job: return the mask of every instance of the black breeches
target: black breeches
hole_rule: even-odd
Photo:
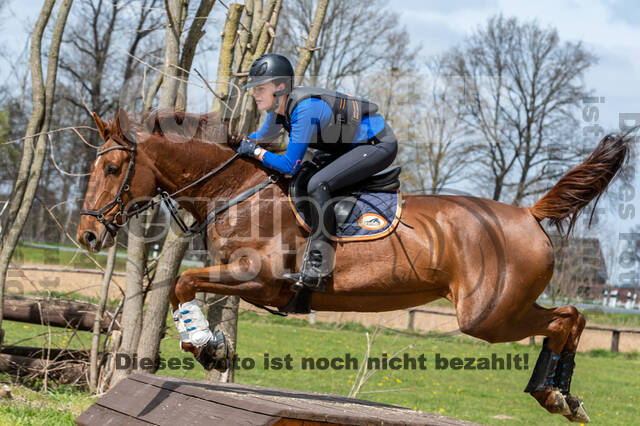
[[[365,143],[357,145],[349,151],[339,157],[312,176],[307,186],[309,194],[323,182],[327,184],[331,193],[342,188],[358,182],[390,166],[396,156],[398,148],[398,142],[391,128],[386,123],[384,129],[373,138],[375,144]]]

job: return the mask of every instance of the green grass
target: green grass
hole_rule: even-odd
[[[413,337],[386,330],[378,333],[371,351],[371,357],[382,357],[383,353],[392,354],[410,345],[406,352],[416,358],[422,353],[426,358],[426,369],[379,370],[361,389],[360,398],[403,406],[485,424],[519,423],[524,424],[566,424],[564,417],[548,415],[528,394],[523,392],[540,349],[516,344],[489,344],[462,336],[444,336],[433,333],[428,337]],[[309,325],[305,320],[261,315],[242,311],[239,322],[239,340],[237,352],[240,359],[251,358],[257,363],[253,369],[236,369],[236,382],[241,383],[334,393],[348,395],[358,371],[351,369],[302,370],[301,363],[302,357],[325,358],[344,358],[347,352],[360,363],[366,349],[365,333],[374,331],[359,324],[334,325],[326,324]],[[640,393],[640,360],[637,352],[629,354],[612,354],[606,351],[592,351],[578,354],[572,389],[585,400],[585,406],[594,424],[635,424],[639,415]],[[43,394],[14,386],[14,393],[25,397],[0,403],[0,424],[71,424],[71,420],[92,403],[93,398],[66,386]],[[466,370],[436,369],[434,365],[436,354],[449,359],[453,357],[491,357],[494,353],[499,357],[528,355],[528,369]],[[178,358],[185,367],[193,356],[179,351],[175,329],[171,329],[160,347],[163,359]],[[33,336],[43,332],[40,326],[5,322],[8,345],[18,337]],[[89,333],[81,332],[69,342],[69,332],[63,332],[53,338],[54,348],[68,343],[75,348],[89,345]],[[196,362],[194,368],[162,369],[158,374],[204,379],[204,372]],[[271,358],[292,355],[292,369],[264,369],[265,353]],[[507,420],[495,419],[497,415],[510,416]],[[43,336],[35,339],[42,343]]]
[[[11,261],[18,264],[29,264],[48,265],[73,268],[92,269],[99,269],[91,259],[95,260],[102,268],[106,268],[107,254],[106,250],[97,254],[83,253],[74,246],[59,245],[59,247],[72,248],[77,251],[66,251],[36,247],[31,247],[20,244],[16,247]],[[126,268],[126,258],[117,257],[114,270],[118,272],[124,272]],[[194,268],[193,266],[181,265],[179,272]],[[117,254],[126,254],[126,249],[119,249]]]
[[[97,269],[95,263],[86,256],[88,256],[97,261],[103,268],[106,267],[107,253],[93,254],[86,254],[79,251],[74,252],[18,245],[15,250],[11,261],[20,264],[24,263],[29,264],[52,265],[72,268]],[[126,263],[126,259],[122,258],[116,258],[115,270],[120,272],[125,270]],[[119,250],[119,252],[126,253],[126,250]]]
[[[583,310],[583,315],[584,314],[588,324],[605,324],[620,327],[640,327],[640,314],[614,313],[610,313],[597,310]]]
[[[34,390],[25,386],[11,384],[13,399],[0,399],[0,425],[4,426],[23,425],[71,425],[76,417],[84,411],[97,399],[72,387],[58,386],[47,392]],[[0,382],[5,383],[11,383],[11,377],[0,373]]]

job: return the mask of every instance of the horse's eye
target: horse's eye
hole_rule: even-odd
[[[119,168],[117,165],[113,164],[108,164],[107,166],[106,173],[108,174],[112,174],[114,175],[118,173],[119,169]]]

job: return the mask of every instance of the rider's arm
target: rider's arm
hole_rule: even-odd
[[[285,154],[281,155],[272,153],[268,151],[265,152],[262,159],[264,165],[288,175],[294,175],[298,170],[311,139],[312,132],[316,132],[328,122],[331,116],[331,109],[327,103],[319,99],[309,98],[299,103],[291,114],[291,129],[289,137],[289,142]]]
[[[278,135],[282,127],[275,122],[276,114],[272,112],[268,112],[265,121],[260,129],[253,133],[247,136],[248,139],[253,140],[258,142],[269,139],[273,138]]]

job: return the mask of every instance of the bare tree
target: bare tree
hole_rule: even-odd
[[[468,177],[465,170],[474,159],[475,148],[469,140],[469,132],[463,120],[463,111],[461,106],[456,100],[447,75],[443,74],[442,64],[438,57],[428,62],[428,72],[422,76],[416,76],[410,91],[417,98],[405,116],[410,118],[399,128],[407,130],[406,142],[400,145],[399,159],[405,164],[403,182],[407,191],[425,193],[439,193],[448,185],[455,184]]]
[[[317,42],[317,49],[311,59],[307,70],[310,84],[336,89],[342,87],[346,78],[362,74],[377,66],[389,56],[387,42],[394,37],[389,36],[407,31],[400,26],[398,14],[385,7],[387,2],[383,0],[374,0],[367,2],[351,0],[329,2]],[[317,0],[292,0],[285,3],[283,7],[281,31],[274,44],[274,50],[295,58],[313,27]]]
[[[491,175],[492,199],[503,199],[505,190],[509,190],[512,203],[519,204],[527,197],[543,191],[548,181],[556,179],[565,170],[562,166],[571,161],[577,126],[576,110],[586,91],[582,81],[586,70],[597,60],[579,43],[561,42],[555,29],[543,29],[535,22],[520,22],[515,18],[507,18],[500,15],[491,18],[460,46],[449,50],[446,60],[447,67],[458,92],[459,102],[465,106],[465,123],[473,129],[482,147],[480,175]]]
[[[54,6],[55,0],[46,0],[43,6],[31,38],[31,55],[30,60],[32,81],[33,111],[31,119],[27,127],[18,177],[15,182],[9,206],[9,213],[6,231],[2,235],[0,254],[0,331],[1,327],[5,282],[9,262],[17,243],[27,217],[31,209],[40,178],[45,157],[47,136],[51,119],[57,72],[60,46],[68,15],[71,8],[72,0],[62,0],[51,38],[48,57],[46,80],[45,84],[42,67],[41,54],[42,38]]]

